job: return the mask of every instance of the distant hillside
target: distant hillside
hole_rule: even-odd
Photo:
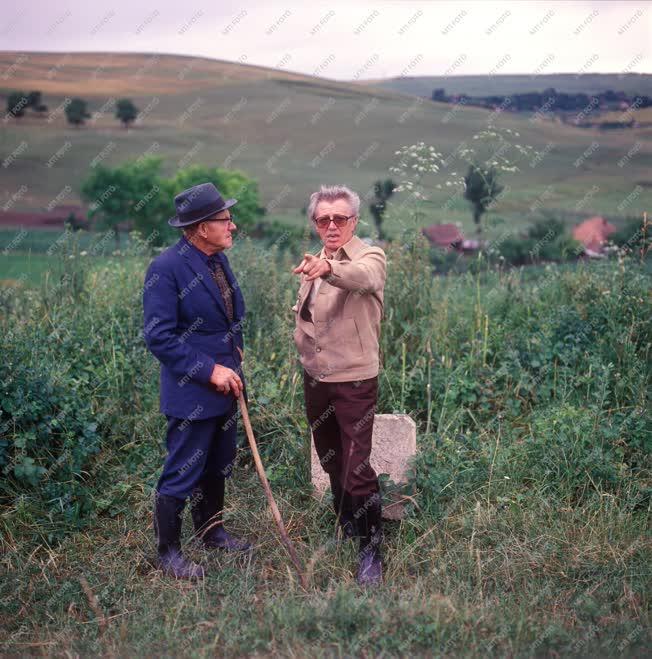
[[[162,157],[165,175],[195,163],[241,170],[258,180],[262,199],[270,217],[297,223],[306,222],[301,212],[310,194],[322,183],[346,183],[365,196],[377,179],[387,177],[400,147],[424,140],[445,154],[452,154],[491,120],[520,133],[520,139],[544,155],[532,165],[525,163],[521,172],[504,181],[512,191],[496,207],[496,213],[519,225],[531,223],[533,206],[564,210],[621,215],[622,203],[641,182],[643,191],[652,178],[651,129],[608,134],[547,121],[535,122],[527,115],[499,115],[477,107],[461,107],[453,114],[448,104],[435,103],[367,84],[341,82],[246,64],[172,55],[91,53],[56,54],[0,52],[0,92],[41,90],[48,112],[41,118],[32,115],[0,122],[0,190],[0,210],[41,212],[53,204],[78,204],[80,183],[98,163],[112,165],[150,153]],[[448,195],[442,189],[417,222],[458,221],[473,229],[468,204],[462,197],[447,203]],[[66,100],[77,94],[88,101],[91,116],[86,125],[77,129],[67,124],[63,110]],[[126,130],[115,120],[113,103],[122,96],[130,97],[140,111],[140,120]],[[395,225],[403,227],[415,221],[411,214],[399,211],[402,195],[395,195]],[[645,208],[644,194],[636,193],[628,203],[627,213]],[[0,98],[4,117],[6,99]],[[365,222],[370,222],[364,202]]]
[[[426,76],[393,78],[365,81],[369,84],[405,94],[430,97],[434,88],[444,88],[448,94],[467,94],[473,96],[503,95],[539,91],[552,87],[560,92],[573,93],[596,93],[608,90],[623,91],[629,94],[640,93],[652,95],[652,75],[635,73],[619,74],[587,74],[582,75],[570,74],[521,75],[465,76]]]
[[[15,88],[18,81],[23,88],[37,87],[45,94],[59,95],[82,94],[91,97],[119,94],[141,95],[143,92],[176,95],[191,91],[210,90],[228,85],[259,82],[274,79],[309,84],[321,79],[306,75],[278,69],[202,57],[153,53],[21,53],[0,51],[0,94]],[[329,86],[334,89],[349,91],[359,88],[356,84],[329,80]]]

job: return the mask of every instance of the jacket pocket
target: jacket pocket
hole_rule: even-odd
[[[358,322],[354,317],[353,319],[355,330],[355,335],[357,342],[358,348],[361,355],[364,355],[364,345],[362,336],[359,329]]]
[[[332,335],[327,339],[333,351],[342,353],[342,358],[349,359],[362,358],[364,353],[362,338],[359,331],[357,322],[354,317],[346,317],[333,324],[332,329]]]
[[[300,354],[304,349],[304,334],[302,330],[297,326],[293,332],[293,339],[297,350]]]

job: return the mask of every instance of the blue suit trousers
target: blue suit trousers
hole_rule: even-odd
[[[238,408],[235,399],[230,411],[221,416],[192,420],[167,416],[167,427],[166,444],[168,452],[162,473],[157,484],[157,491],[161,494],[181,499],[185,499],[191,495],[194,488],[198,487],[204,478],[227,478],[231,476],[237,448],[237,424]]]

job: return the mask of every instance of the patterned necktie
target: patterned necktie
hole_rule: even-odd
[[[210,257],[208,260],[208,264],[215,282],[220,290],[225,306],[229,322],[233,322],[234,313],[233,312],[233,306],[232,291],[225,274],[221,263],[214,257]]]

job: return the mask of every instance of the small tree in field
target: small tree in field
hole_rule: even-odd
[[[491,203],[495,201],[504,188],[497,180],[497,170],[492,166],[486,169],[474,164],[471,164],[464,179],[465,190],[464,197],[471,202],[473,209],[473,217],[478,234],[482,233],[481,217],[487,210]]]
[[[519,133],[508,128],[500,128],[490,125],[472,136],[473,141],[478,141],[479,148],[470,147],[464,140],[453,153],[447,156],[423,142],[403,147],[394,153],[398,156],[398,165],[389,168],[391,172],[396,173],[401,179],[396,191],[409,193],[414,205],[414,215],[418,218],[424,204],[433,204],[432,194],[449,187],[454,194],[449,198],[450,202],[463,195],[473,204],[475,221],[479,233],[481,229],[480,221],[483,215],[504,189],[497,181],[499,174],[519,171],[517,162],[531,158],[535,152],[531,146],[516,143]],[[468,168],[466,177],[450,169],[457,169],[460,164]]]
[[[87,109],[87,103],[83,99],[77,98],[73,98],[70,103],[66,106],[65,111],[68,122],[77,127],[84,124],[86,119],[90,117],[90,114]]]
[[[7,114],[13,117],[18,118],[22,117],[25,113],[25,111],[29,104],[28,95],[21,91],[14,91],[9,94],[7,98]]]
[[[37,90],[33,91],[30,91],[27,97],[28,107],[32,108],[34,112],[39,113],[43,113],[47,111],[47,105],[42,103],[42,92]]]
[[[383,220],[389,198],[393,195],[396,185],[392,179],[379,180],[374,183],[374,191],[375,197],[371,202],[369,208],[375,222],[379,240],[383,238],[382,225]]]
[[[128,128],[129,123],[133,122],[138,115],[138,110],[134,104],[130,99],[121,99],[117,101],[116,110],[116,116],[121,122],[125,128]]]

